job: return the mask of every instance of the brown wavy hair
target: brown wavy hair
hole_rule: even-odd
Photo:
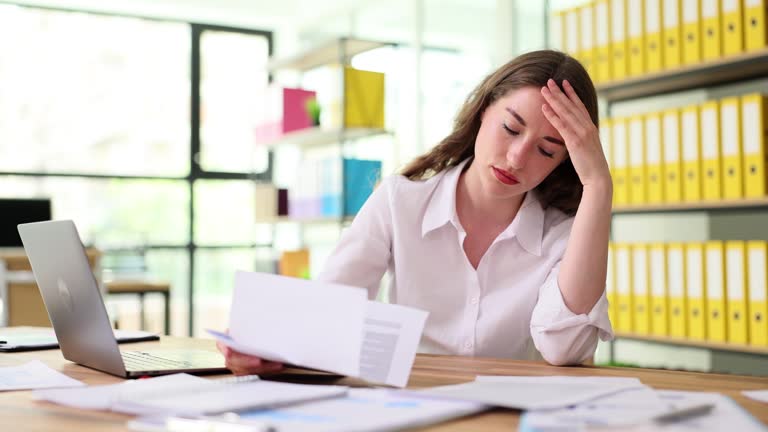
[[[540,50],[518,56],[489,75],[471,92],[455,119],[453,131],[436,146],[428,152],[411,161],[402,171],[402,175],[412,180],[423,180],[452,167],[473,156],[475,143],[485,109],[510,91],[526,87],[540,88],[546,85],[549,78],[553,79],[562,90],[562,81],[567,79],[586,108],[594,124],[599,127],[597,95],[593,84],[587,72],[579,62],[567,54],[551,50]],[[583,188],[569,157],[560,164],[534,189],[540,201],[544,207],[552,206],[570,215],[575,214],[581,199]]]

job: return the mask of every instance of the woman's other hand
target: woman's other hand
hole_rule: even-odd
[[[264,360],[258,357],[242,353],[234,350],[228,347],[221,342],[217,341],[217,349],[222,353],[225,358],[225,365],[234,375],[246,375],[274,373],[281,371],[285,366],[281,363]]]

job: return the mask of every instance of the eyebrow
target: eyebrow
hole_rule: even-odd
[[[515,118],[518,122],[524,126],[527,126],[523,118],[516,112],[512,109],[507,107],[504,109]],[[563,141],[553,137],[545,136],[543,139],[550,142],[564,146],[566,145]]]

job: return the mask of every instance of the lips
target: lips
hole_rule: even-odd
[[[509,185],[515,185],[519,183],[519,180],[510,173],[506,171],[499,169],[495,167],[491,167],[495,176],[498,180],[504,184]]]

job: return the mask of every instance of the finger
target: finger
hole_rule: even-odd
[[[561,89],[553,79],[549,79],[547,82],[547,87],[558,103],[566,110],[570,113],[574,115],[578,115],[578,108]]]
[[[572,86],[569,81],[563,79],[563,87],[567,96],[574,104],[578,108],[582,115],[586,115],[589,116],[587,109],[583,102],[579,97],[575,90]]]
[[[577,117],[567,108],[562,100],[554,95],[554,93],[547,87],[542,87],[541,93],[552,112],[559,117],[563,124],[569,123],[574,124],[578,123]],[[565,95],[561,93],[561,95],[564,99]]]
[[[222,355],[226,357],[228,354],[230,350],[229,347],[228,347],[221,342],[217,340],[216,345],[216,346],[218,350]]]
[[[547,104],[542,104],[542,111],[546,118],[552,125],[563,137],[567,145],[570,141],[570,130],[560,117],[554,111],[551,106]]]

